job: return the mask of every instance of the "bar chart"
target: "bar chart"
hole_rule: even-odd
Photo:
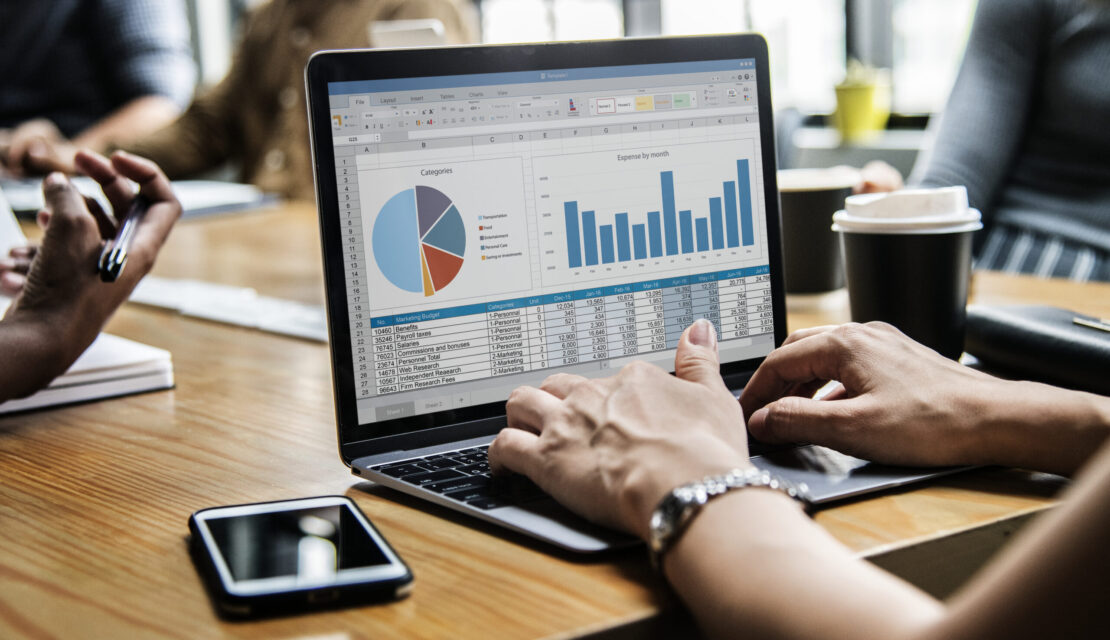
[[[689,268],[731,268],[762,264],[767,256],[765,210],[762,167],[755,138],[740,130],[723,128],[699,139],[646,145],[614,145],[607,149],[536,156],[533,160],[532,185],[537,217],[540,276],[544,286],[562,286],[588,282],[605,284],[612,278],[641,277],[664,277],[688,272]]]
[[[674,170],[659,171],[660,208],[656,210],[644,212],[640,222],[630,223],[629,212],[615,213],[611,224],[598,224],[596,210],[583,210],[577,200],[563,201],[567,267],[572,268],[712,251],[728,248],[749,247],[755,243],[749,160],[737,159],[735,180],[722,181],[719,195],[710,196],[702,204],[706,215],[695,218],[693,209],[679,209],[675,199]]]

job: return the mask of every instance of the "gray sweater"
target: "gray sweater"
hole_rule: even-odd
[[[1058,236],[1110,252],[1110,2],[1097,0],[980,0],[964,60],[945,112],[922,181],[925,186],[967,185],[971,204],[981,210],[987,224],[1001,223]]]

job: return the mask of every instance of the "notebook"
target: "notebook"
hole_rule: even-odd
[[[645,360],[671,371],[680,332],[697,318],[709,318],[718,329],[723,378],[735,394],[786,334],[780,233],[766,43],[757,35],[723,36],[405,50],[320,52],[310,60],[306,75],[325,272],[329,332],[340,455],[356,476],[574,551],[598,551],[631,543],[632,539],[581,521],[521,478],[491,477],[485,449],[505,423],[505,401],[515,386],[539,384],[555,371],[607,377],[632,360]],[[887,469],[822,448],[794,447],[752,461],[808,487],[819,502],[923,479],[934,471]]]
[[[0,403],[0,415],[161,389],[173,388],[174,383],[171,354],[167,351],[116,336],[101,333],[65,373],[52,381],[48,387],[28,397]],[[12,247],[26,245],[26,239],[0,191],[0,250],[5,256]],[[6,311],[12,300],[0,295],[0,318]]]

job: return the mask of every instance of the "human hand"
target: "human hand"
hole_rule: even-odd
[[[813,328],[795,332],[763,362],[739,398],[753,436],[767,443],[805,442],[822,445],[862,458],[892,464],[929,466],[977,463],[986,455],[981,438],[987,425],[985,401],[1000,401],[1013,393],[1012,384],[960,365],[913,341],[893,327],[882,322]],[[833,379],[841,384],[821,400],[811,399],[815,392]]]
[[[117,151],[110,160],[96,154],[82,151],[76,157],[79,168],[98,182],[115,212],[122,214],[127,211],[135,197],[130,180],[138,183],[140,193],[152,203],[137,231],[129,253],[127,267],[115,283],[100,282],[96,266],[105,239],[114,237],[117,221],[104,212],[94,200],[83,198],[63,174],[53,173],[44,181],[45,213],[40,219],[46,226],[42,243],[33,257],[21,292],[12,305],[6,318],[19,322],[26,322],[49,329],[60,353],[56,357],[67,366],[91,343],[111,314],[129,295],[133,288],[152,266],[155,256],[182,211],[168,180],[157,166],[148,160]]]
[[[886,162],[876,160],[867,163],[860,171],[860,182],[853,189],[853,193],[857,194],[866,193],[879,193],[895,191],[904,188],[904,180],[899,171]]]
[[[78,150],[50,120],[40,118],[25,122],[0,136],[0,162],[13,176],[39,175],[55,171],[60,171],[71,174],[76,171],[75,157]]]
[[[495,472],[513,471],[524,474],[560,502],[593,521],[647,538],[651,512],[666,493],[678,486],[703,477],[749,466],[746,433],[740,408],[720,377],[715,330],[709,322],[701,319],[683,332],[675,358],[676,377],[648,363],[633,362],[612,377],[596,380],[568,374],[553,374],[539,388],[523,387],[514,390],[507,403],[508,425],[491,444],[488,457]]]

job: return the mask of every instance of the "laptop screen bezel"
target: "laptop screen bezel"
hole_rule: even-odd
[[[436,443],[438,433],[444,441],[455,440],[461,430],[468,436],[495,432],[503,422],[505,402],[490,403],[359,425],[356,403],[354,367],[346,290],[328,84],[338,82],[645,64],[740,59],[754,59],[764,181],[764,195],[775,346],[781,345],[787,333],[782,269],[782,251],[767,46],[764,38],[753,33],[715,36],[675,37],[515,45],[443,47],[422,49],[324,51],[313,54],[305,69],[310,131],[323,257],[334,396],[340,454],[347,464],[359,457],[395,450],[412,449]],[[721,371],[726,380],[750,374],[763,361],[761,357],[722,364]]]

